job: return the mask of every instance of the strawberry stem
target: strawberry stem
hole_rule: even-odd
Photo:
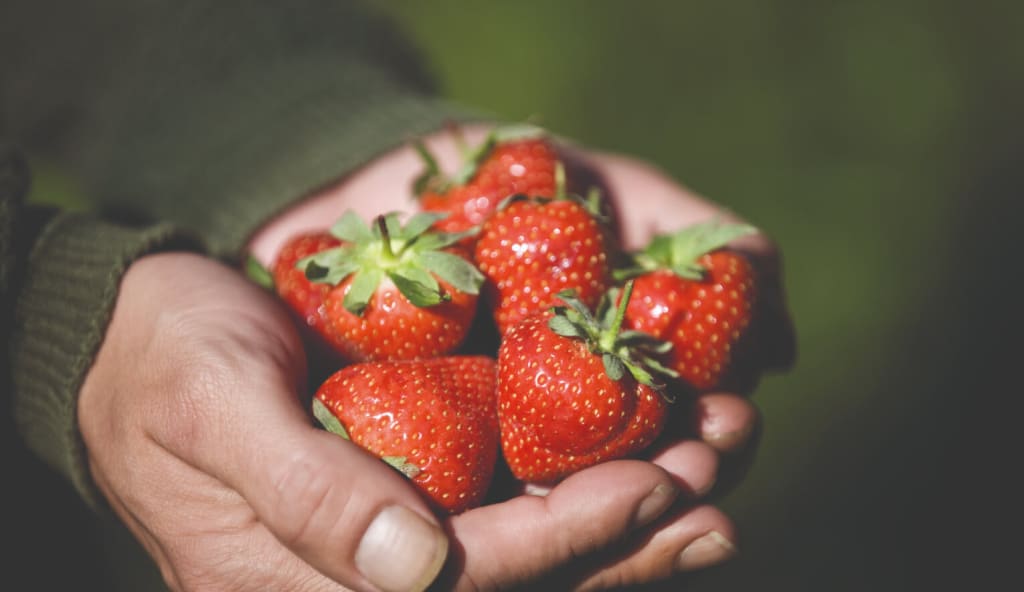
[[[554,176],[555,180],[555,200],[563,200],[567,199],[566,184],[566,174],[564,166],[562,162],[559,159],[555,164]]]
[[[390,263],[395,261],[396,255],[392,249],[390,233],[387,227],[386,219],[386,215],[378,215],[375,221],[381,236],[382,250],[382,258],[386,261]]]
[[[420,138],[412,140],[411,144],[419,156],[424,166],[423,170],[414,180],[412,186],[414,195],[418,197],[429,190],[435,190],[442,194],[446,189],[447,181],[441,171],[436,159]]]
[[[627,306],[633,291],[633,279],[626,282],[623,288],[623,292],[616,310],[615,316],[610,326],[602,333],[599,344],[604,351],[614,351],[614,350],[626,312]]]
[[[601,357],[606,373],[613,380],[618,381],[628,372],[636,381],[662,392],[666,384],[655,379],[655,373],[669,377],[677,376],[674,371],[666,368],[653,357],[666,352],[671,345],[642,332],[622,329],[628,304],[634,288],[633,281],[627,281],[620,292],[619,288],[608,289],[599,303],[596,311],[592,311],[569,290],[559,292],[558,296],[565,305],[552,307],[553,314],[548,322],[549,330],[563,338],[583,340],[592,353]]]

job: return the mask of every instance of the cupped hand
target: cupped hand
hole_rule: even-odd
[[[404,477],[347,441],[312,427],[306,409],[303,348],[286,312],[268,295],[233,270],[194,254],[151,254],[132,265],[124,279],[107,335],[80,395],[79,417],[93,478],[110,505],[155,560],[168,584],[175,590],[418,590],[435,580],[447,558],[440,589],[487,590],[541,582],[567,589],[646,581],[721,560],[731,553],[732,526],[726,517],[711,507],[672,504],[710,486],[716,461],[701,443],[680,444],[663,464],[676,472],[646,461],[615,461],[568,478],[545,497],[525,495],[439,521]]]
[[[307,414],[306,354],[289,316],[273,297],[225,266],[194,254],[151,255],[133,264],[125,276],[107,335],[80,394],[79,417],[93,478],[111,506],[150,553],[173,588],[183,590],[418,590],[438,578],[439,587],[470,590],[546,584],[565,589],[600,589],[653,581],[722,561],[734,554],[735,527],[728,517],[701,499],[711,491],[725,462],[751,453],[758,412],[740,392],[706,393],[696,399],[688,418],[643,459],[613,461],[577,473],[542,495],[519,495],[439,521],[405,478],[350,443],[313,427]],[[295,231],[319,229],[349,206],[367,217],[388,209],[410,209],[407,183],[420,167],[411,149],[399,149],[314,196],[255,235],[251,251],[267,265],[282,242]],[[626,246],[639,246],[652,234],[721,212],[644,164],[617,156],[584,154],[616,198],[645,199],[645,208],[619,208]],[[751,373],[789,364],[792,338],[780,293],[763,309],[777,332]],[[754,255],[766,277],[778,278],[777,256],[767,238],[755,236],[738,245]],[[441,136],[428,139],[444,162],[454,159],[454,147]]]
[[[757,346],[734,378],[735,388],[699,394],[674,414],[677,419],[643,459],[614,461],[579,472],[551,489],[534,489],[520,495],[452,517],[445,524],[452,550],[440,583],[456,590],[498,589],[544,582],[562,589],[606,589],[664,579],[683,571],[702,568],[726,560],[735,553],[736,530],[732,520],[706,501],[711,494],[723,494],[741,478],[754,453],[760,428],[759,413],[748,397],[762,372],[789,368],[795,356],[794,335],[782,290],[780,257],[773,242],[761,233],[737,240],[731,245],[746,252],[754,260],[763,291],[753,325]],[[651,165],[635,159],[569,146],[565,155],[588,170],[615,202],[623,247],[641,248],[654,234],[673,231],[689,223],[714,217],[737,220],[736,216],[697,196]],[[297,232],[324,229],[340,212],[351,208],[366,219],[384,211],[414,209],[409,184],[422,165],[413,151],[405,147],[378,158],[360,172],[314,194],[259,232],[250,245],[251,251],[266,266],[286,239]],[[458,158],[458,147],[446,133],[438,133],[424,140],[444,168],[451,170]],[[464,128],[463,139],[471,144],[482,139],[486,127]]]
[[[397,472],[342,439],[312,427],[305,410],[305,363],[302,345],[286,313],[272,297],[231,269],[197,255],[174,253],[147,256],[132,265],[123,279],[112,322],[79,397],[79,419],[93,477],[111,506],[157,562],[167,582],[176,590],[336,590],[345,587],[361,590],[422,588],[433,578],[447,554],[447,537],[425,503]]]

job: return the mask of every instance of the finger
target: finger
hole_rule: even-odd
[[[703,498],[717,499],[731,491],[740,483],[750,467],[756,454],[762,427],[760,415],[756,407],[745,397],[730,393],[711,393],[695,397],[691,413],[676,413],[663,435],[651,448],[650,460],[674,476],[679,487],[693,499]]]
[[[719,464],[719,455],[712,447],[700,440],[659,440],[645,452],[644,458],[665,470],[672,478],[675,485],[683,496],[689,499],[697,499],[708,494],[716,483]],[[518,491],[530,495],[548,495],[554,487],[544,484],[522,483]]]
[[[665,470],[672,478],[674,484],[686,499],[698,499],[708,494],[716,483],[719,466],[719,454],[707,443],[692,439],[683,439],[666,437],[656,442],[643,452],[643,458]],[[551,492],[554,486],[546,484],[526,483],[515,481],[510,487],[510,493],[544,496]]]
[[[756,457],[763,432],[763,422],[757,421],[742,446],[720,455],[720,464],[716,482],[708,495],[707,500],[719,500],[730,493],[743,483]]]
[[[608,462],[574,474],[553,488],[547,496],[522,496],[504,503],[481,507],[451,518],[450,527],[455,546],[443,581],[454,589],[502,589],[532,581],[566,563],[593,553],[621,540],[624,535],[653,521],[670,507],[679,493],[671,478],[664,470],[646,462],[621,460]]]
[[[615,590],[630,586],[667,580],[682,573],[703,569],[731,559],[737,553],[735,528],[733,522],[719,510],[711,506],[702,505],[678,510],[659,521],[648,534],[597,556],[596,567],[579,573],[571,588],[577,590]]]
[[[692,430],[705,442],[717,451],[723,453],[734,453],[746,447],[760,422],[760,414],[756,407],[748,398],[729,393],[715,392],[698,396],[693,405]]]
[[[702,394],[688,394],[678,396],[671,409],[667,423],[654,447],[674,444],[682,440],[699,439],[719,453],[730,453],[744,448],[752,433],[760,420],[760,415],[756,407],[748,398],[738,394],[727,392],[711,392]]]
[[[695,398],[689,412],[675,414],[665,430],[664,440],[668,440],[668,446],[679,446],[679,439],[698,438],[714,452],[717,460],[715,483],[704,492],[708,499],[717,499],[731,491],[740,483],[748,471],[756,455],[763,428],[761,416],[756,406],[746,397],[732,393],[719,392],[700,395]],[[675,471],[670,465],[665,470]]]
[[[247,374],[254,381],[228,390],[235,404],[226,401],[204,406],[203,426],[220,426],[220,430],[186,429],[189,442],[175,442],[183,457],[240,493],[269,531],[287,548],[331,579],[356,590],[422,590],[430,583],[440,570],[447,552],[447,538],[426,504],[405,478],[349,441],[313,427],[286,384],[275,383],[274,377],[255,370]],[[206,397],[222,397],[223,390],[214,386]],[[217,378],[198,382],[218,386]],[[240,392],[245,394],[244,404],[237,404]]]
[[[701,498],[709,493],[717,480],[719,456],[715,450],[706,443],[696,440],[682,440],[655,444],[650,453],[649,460],[663,469],[672,476],[677,487],[691,500]]]

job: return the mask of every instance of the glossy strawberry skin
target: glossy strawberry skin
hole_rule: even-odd
[[[504,333],[514,324],[552,305],[558,292],[571,288],[587,306],[594,307],[610,285],[610,273],[605,231],[584,206],[573,200],[541,200],[527,199],[514,202],[495,214],[484,223],[475,247],[474,260],[485,277],[484,294],[500,333]]]
[[[334,347],[334,334],[330,329],[324,311],[324,303],[330,290],[329,286],[309,281],[304,272],[295,266],[299,261],[314,254],[339,245],[341,241],[326,232],[310,232],[297,235],[286,242],[277,255],[271,270],[275,291],[293,313],[310,332],[330,347]]]
[[[679,374],[681,379],[699,391],[707,391],[716,388],[729,367],[734,349],[749,325],[756,295],[754,269],[743,254],[727,250],[718,250],[701,256],[697,261],[706,271],[705,279],[697,280],[683,278],[666,269],[649,272],[636,278],[633,296],[627,306],[625,322],[626,326],[672,343],[672,348],[665,357],[664,363]]]
[[[435,224],[436,229],[448,232],[461,232],[479,225],[492,215],[503,199],[514,194],[523,194],[533,196],[553,196],[556,188],[555,171],[558,156],[552,143],[547,138],[529,138],[500,143],[496,145],[468,183],[453,187],[443,193],[428,191],[420,196],[421,207],[427,211],[447,212],[451,215]]]
[[[403,457],[420,471],[411,481],[444,513],[458,513],[481,504],[492,479],[498,452],[498,430],[495,393],[495,364],[493,359],[482,356],[454,356],[420,361],[378,362],[351,365],[335,373],[322,384],[315,395],[344,426],[352,442],[380,457]]]
[[[332,341],[340,353],[348,360],[357,362],[372,361],[410,360],[442,356],[452,352],[460,345],[468,333],[476,313],[478,296],[457,290],[440,280],[440,287],[450,296],[450,300],[433,306],[421,308],[414,305],[389,281],[383,281],[359,316],[345,309],[343,302],[353,281],[350,277],[329,291],[324,300],[324,313]],[[453,253],[460,254],[459,249],[452,249]]]
[[[627,376],[617,381],[607,376],[600,356],[592,353],[584,342],[559,336],[548,327],[549,313],[540,313],[524,320],[512,327],[503,338],[498,355],[498,411],[503,454],[514,476],[522,481],[536,483],[554,483],[572,473],[603,461],[624,457],[648,447],[664,428],[669,403],[661,394]]]

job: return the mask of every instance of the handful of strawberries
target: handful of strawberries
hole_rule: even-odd
[[[371,452],[409,477],[441,512],[456,513],[483,504],[500,458],[519,481],[550,484],[596,463],[637,453],[652,443],[664,428],[677,392],[713,390],[729,367],[733,350],[745,335],[757,290],[752,267],[743,254],[726,248],[728,242],[755,229],[745,226],[704,223],[653,239],[644,250],[617,253],[618,240],[602,213],[611,210],[597,191],[585,199],[566,190],[579,180],[567,179],[554,139],[537,129],[496,129],[451,178],[442,174],[428,151],[417,145],[426,164],[413,186],[419,204],[415,213],[382,212],[373,221],[342,211],[330,231],[294,236],[280,252],[271,272],[277,294],[337,359],[338,370],[319,386],[313,400],[313,413],[322,426]],[[481,326],[497,335],[497,343],[476,343]]]

